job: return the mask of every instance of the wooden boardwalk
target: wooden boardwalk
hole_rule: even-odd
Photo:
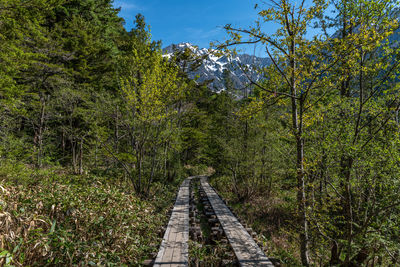
[[[189,187],[191,178],[187,178],[182,184],[179,190],[175,204],[161,245],[155,261],[154,266],[188,266],[188,251],[189,229]]]
[[[201,177],[201,185],[207,195],[211,205],[228,239],[241,266],[274,266],[270,260],[266,257],[264,253],[255,242],[254,240],[228,208],[214,190],[208,183],[206,177]]]

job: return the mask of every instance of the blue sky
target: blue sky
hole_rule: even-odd
[[[125,26],[129,31],[133,26],[133,22],[136,14],[140,13],[144,15],[148,24],[151,26],[151,31],[153,40],[162,40],[164,47],[168,45],[183,42],[189,42],[198,46],[208,48],[211,41],[224,41],[227,37],[222,27],[227,24],[244,27],[252,25],[258,15],[253,6],[260,1],[254,0],[114,0],[114,7],[121,7],[120,16],[124,18],[126,22]],[[254,54],[254,46],[245,48],[247,53]],[[259,45],[255,50],[257,54],[265,54]]]
[[[147,23],[151,26],[152,40],[162,40],[163,47],[173,44],[184,42],[189,42],[202,48],[208,48],[211,41],[212,42],[218,41],[222,42],[226,40],[227,36],[223,28],[224,25],[229,24],[238,27],[247,28],[252,25],[257,18],[257,10],[254,9],[255,4],[264,2],[260,0],[114,0],[114,7],[121,7],[120,16],[124,18],[126,22],[125,28],[129,31],[132,27],[136,14],[140,13],[144,15]],[[246,53],[262,57],[266,56],[265,49],[259,44],[256,46],[241,46],[242,51]],[[267,24],[263,26],[263,31],[269,34],[275,33],[277,25],[273,24]],[[312,30],[306,35],[310,37],[318,31],[317,30]],[[312,5],[312,0],[306,0],[306,5]]]

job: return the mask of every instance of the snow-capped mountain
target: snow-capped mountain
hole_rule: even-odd
[[[223,75],[224,70],[227,70],[230,76],[234,86],[237,89],[245,88],[249,82],[244,70],[247,69],[246,74],[252,79],[256,81],[260,79],[260,76],[253,66],[264,67],[271,64],[271,60],[268,58],[262,58],[246,54],[242,54],[235,56],[217,56],[212,53],[206,48],[201,49],[189,43],[182,43],[175,45],[170,45],[163,50],[164,56],[171,57],[173,53],[184,51],[186,49],[190,49],[196,56],[204,58],[201,65],[195,70],[189,72],[189,77],[192,78],[199,76],[198,82],[211,81],[208,86],[212,90],[217,91],[226,90]]]

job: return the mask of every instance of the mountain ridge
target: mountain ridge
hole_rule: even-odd
[[[248,75],[253,80],[257,81],[261,79],[260,75],[257,71],[257,67],[266,67],[272,63],[270,59],[244,54],[240,54],[233,56],[227,55],[217,56],[209,50],[205,48],[200,48],[188,42],[184,42],[182,43],[169,45],[162,50],[165,57],[171,57],[174,53],[183,51],[188,49],[199,57],[203,57],[204,59],[201,65],[195,70],[188,71],[189,78],[195,79],[197,75],[198,77],[197,81],[200,82],[210,81],[208,87],[212,90],[217,92],[226,90],[224,79],[224,71],[228,71],[232,82],[235,89],[245,88],[248,83]],[[246,69],[247,76],[245,73],[243,69]]]

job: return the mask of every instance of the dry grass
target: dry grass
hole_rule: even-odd
[[[14,176],[12,179],[3,176],[0,180],[0,265],[28,266],[73,266],[107,265],[108,266],[137,265],[157,250],[160,240],[156,232],[167,220],[165,213],[173,198],[172,192],[160,187],[165,194],[160,197],[145,201],[138,198],[128,189],[129,185],[122,186],[102,178],[88,176],[82,177],[63,175],[54,176],[50,178],[45,176],[33,178],[31,182],[19,184]]]

